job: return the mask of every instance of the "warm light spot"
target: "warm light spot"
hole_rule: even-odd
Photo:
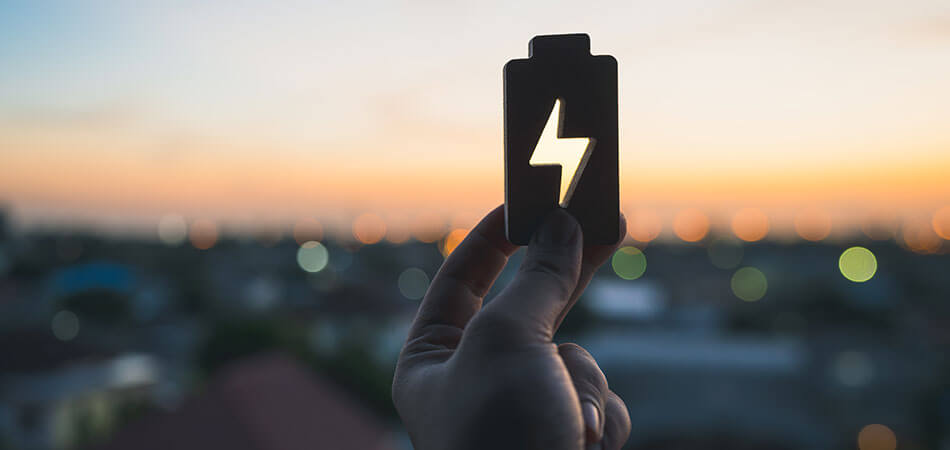
[[[186,240],[188,232],[187,224],[182,216],[173,214],[164,216],[160,219],[157,228],[157,234],[162,243],[171,246],[176,246],[180,245]]]
[[[769,220],[765,213],[758,209],[752,208],[746,208],[737,212],[732,219],[732,230],[737,237],[748,242],[753,242],[761,240],[768,234],[769,228]]]
[[[806,240],[815,242],[823,240],[830,234],[832,225],[831,216],[825,211],[818,209],[807,209],[802,211],[795,217],[794,222],[795,229],[799,236]]]
[[[749,302],[756,301],[760,299],[766,294],[768,285],[766,276],[759,270],[753,267],[744,267],[735,272],[731,280],[731,287],[734,294],[740,299]]]
[[[942,242],[940,236],[937,235],[932,224],[924,220],[916,219],[908,219],[902,226],[901,231],[903,242],[911,251],[921,254],[931,254],[937,252],[940,248]]]
[[[446,235],[440,246],[440,249],[443,255],[447,257],[464,239],[470,230],[464,229],[454,229]]]
[[[218,239],[218,231],[215,223],[206,219],[199,219],[192,222],[189,232],[189,240],[194,247],[200,250],[207,250],[214,246]]]
[[[298,245],[301,245],[309,241],[319,241],[323,240],[324,230],[322,225],[316,218],[308,217],[297,221],[293,228],[293,236]]]
[[[391,226],[387,228],[386,236],[386,240],[391,243],[396,244],[401,244],[406,242],[410,239],[411,235],[408,228],[405,226]]]
[[[628,234],[635,240],[641,242],[650,242],[657,238],[662,230],[662,222],[658,214],[651,210],[640,209],[635,211],[627,218]]]
[[[712,241],[707,248],[707,253],[712,264],[716,267],[722,269],[731,269],[737,267],[741,261],[743,256],[744,250],[741,242],[733,238],[717,238]]]
[[[897,447],[897,439],[895,433],[887,426],[879,424],[870,424],[861,429],[857,438],[859,450],[895,450]]]
[[[876,258],[871,251],[863,247],[851,247],[843,252],[839,259],[839,267],[840,271],[845,278],[853,282],[865,282],[871,279],[877,271],[877,263]]]
[[[619,249],[614,253],[611,262],[612,267],[617,276],[626,280],[634,280],[639,278],[644,274],[647,267],[647,262],[645,256],[639,248],[627,246]]]
[[[410,268],[403,271],[399,276],[397,282],[398,289],[403,296],[410,300],[418,300],[424,297],[429,285],[430,280],[425,272],[418,268]]]
[[[413,236],[422,243],[432,243],[438,241],[444,236],[445,226],[445,222],[442,217],[435,213],[424,213],[419,215],[414,219],[411,227]]]
[[[302,244],[298,250],[297,255],[297,263],[302,270],[312,273],[319,272],[325,268],[329,261],[329,253],[325,246],[316,241],[309,241]]]
[[[935,233],[943,239],[950,240],[950,204],[936,211],[933,216],[932,221],[932,225]]]
[[[54,335],[58,340],[67,341],[74,339],[78,334],[80,326],[78,317],[73,312],[66,310],[61,310],[55,314],[51,322],[51,328]]]
[[[675,216],[673,224],[673,229],[676,235],[685,242],[696,242],[702,240],[707,234],[709,230],[709,218],[701,211],[695,208],[683,209]]]
[[[355,219],[353,223],[353,236],[359,241],[364,244],[374,244],[379,242],[386,234],[387,227],[382,218],[375,214],[371,213],[364,213]]]

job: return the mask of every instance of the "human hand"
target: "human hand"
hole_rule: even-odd
[[[574,218],[560,208],[550,214],[531,240],[522,266],[513,281],[482,309],[482,301],[516,247],[505,239],[503,211],[500,207],[489,213],[447,258],[423,299],[396,368],[393,385],[393,401],[417,450],[512,449],[621,449],[631,429],[628,412],[622,400],[608,388],[606,378],[590,354],[575,344],[555,345],[552,341],[555,332],[596,271],[610,257],[617,245],[583,247],[581,230]]]

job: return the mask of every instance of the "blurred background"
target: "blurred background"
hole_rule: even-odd
[[[394,362],[419,300],[443,260],[481,216],[503,200],[501,69],[506,60],[527,57],[527,41],[536,34],[589,32],[594,54],[612,54],[620,61],[621,199],[629,224],[625,245],[597,275],[557,338],[582,344],[598,358],[613,388],[627,401],[634,426],[628,449],[950,449],[950,5],[945,0],[586,2],[442,2],[421,0],[392,2],[0,2],[0,449],[410,449],[388,394]],[[512,275],[508,267],[495,291]]]

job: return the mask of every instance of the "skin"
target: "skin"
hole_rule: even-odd
[[[483,307],[483,299],[517,247],[506,240],[502,207],[491,211],[447,258],[423,299],[396,367],[393,385],[393,401],[417,450],[516,449],[572,449],[621,449],[632,428],[625,403],[610,389],[600,368],[588,352],[576,344],[554,344],[553,339],[559,325],[598,269],[618,246],[584,246],[579,226],[572,216],[560,209],[549,215],[530,242],[525,259],[513,281],[496,297]]]

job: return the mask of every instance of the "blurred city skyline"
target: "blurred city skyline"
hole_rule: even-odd
[[[932,249],[950,236],[950,63],[950,5],[936,0],[907,2],[806,2],[692,1],[669,4],[622,2],[566,7],[545,4],[421,2],[323,5],[216,2],[175,9],[157,1],[122,5],[102,3],[4,4],[0,29],[0,199],[20,225],[88,225],[109,230],[154,230],[159,223],[206,221],[218,227],[283,228],[314,218],[326,229],[356,234],[356,219],[395,234],[396,242],[419,222],[445,232],[469,227],[480,215],[503,200],[501,67],[507,60],[527,56],[527,41],[536,34],[588,32],[594,53],[614,54],[620,62],[621,196],[624,211],[647,229],[630,231],[632,238],[685,237],[675,230],[694,223],[755,239],[765,224],[766,236],[816,238],[874,230],[911,230],[911,240]]]

